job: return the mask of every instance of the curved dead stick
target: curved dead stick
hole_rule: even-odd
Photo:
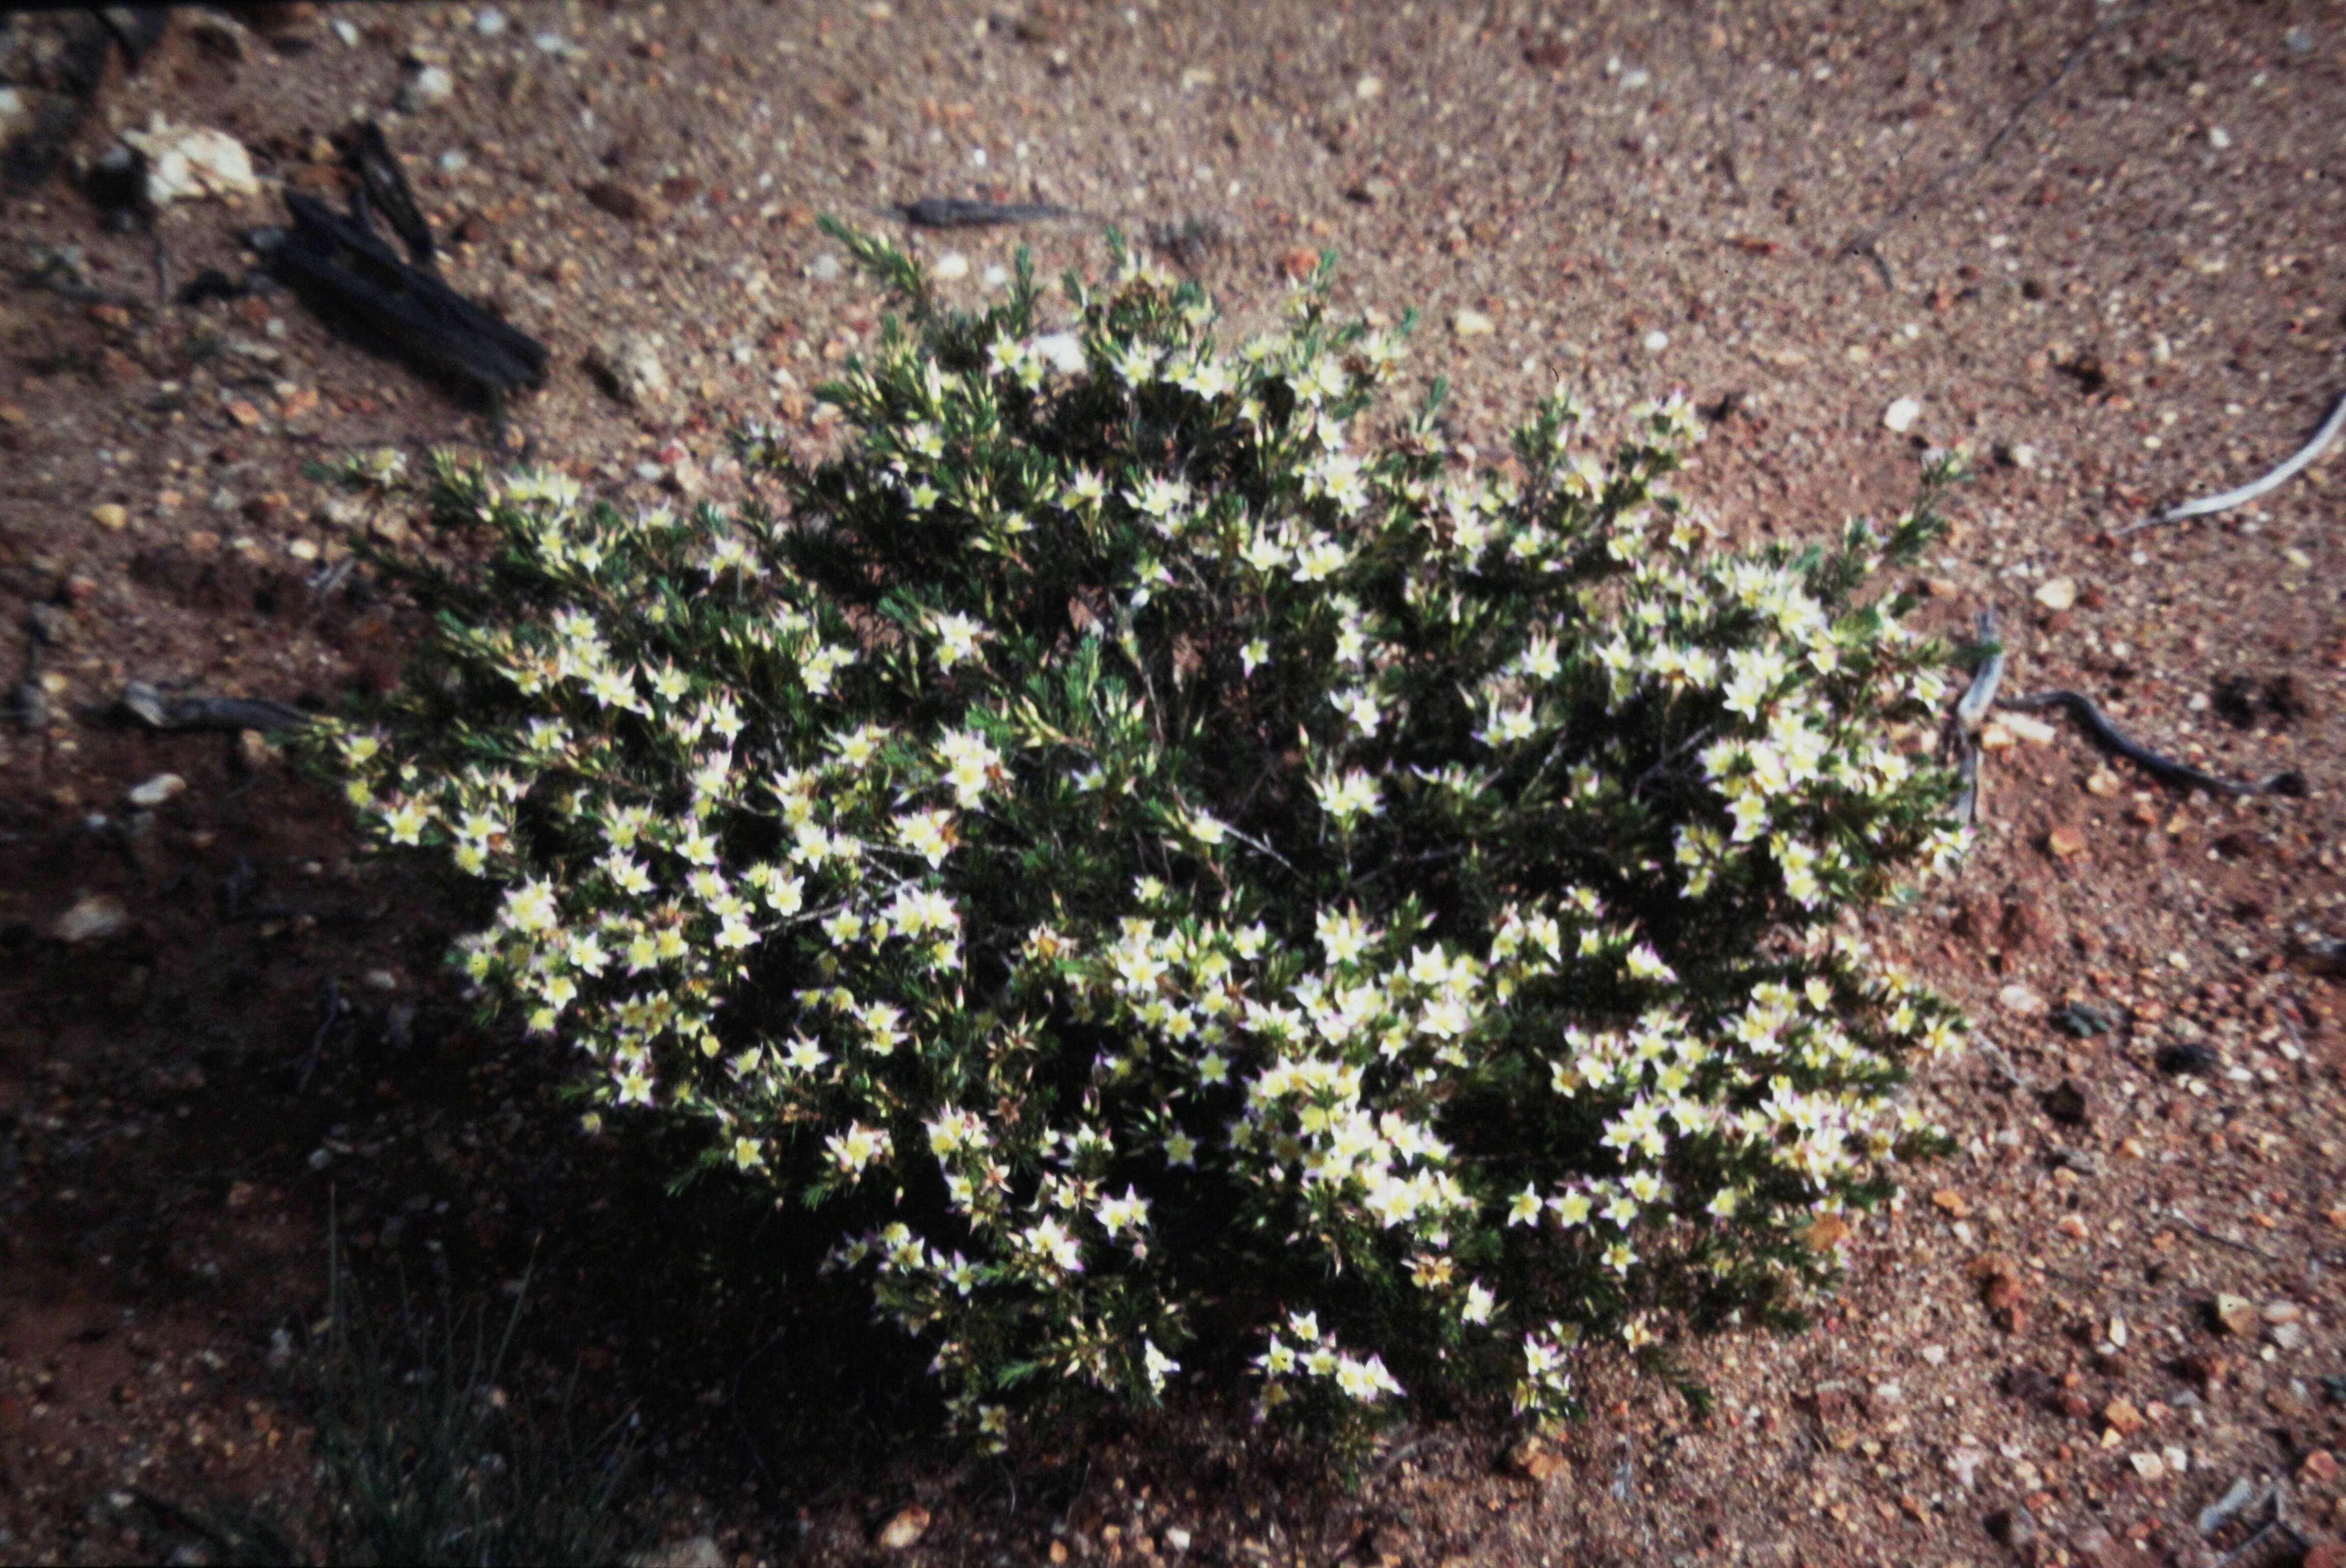
[[[2197,789],[2227,797],[2266,795],[2302,798],[2309,792],[2304,776],[2292,770],[2277,773],[2265,779],[2247,782],[2220,778],[2149,749],[2118,729],[2089,697],[2071,690],[2056,689],[2005,701],[2006,708],[2025,710],[2060,707],[2070,712],[2101,749],[2127,760],[2164,782],[2182,789]]]
[[[311,722],[311,716],[298,708],[268,699],[168,695],[146,681],[128,681],[119,700],[119,709],[149,728],[168,731],[206,730],[238,731],[248,729],[266,731],[304,728]]]
[[[2280,485],[2310,464],[2346,425],[2346,393],[2341,393],[2325,423],[2305,446],[2278,467],[2255,481],[2230,491],[2188,503],[2115,531],[2114,537],[2126,535],[2147,527],[2227,511],[2251,502]]]

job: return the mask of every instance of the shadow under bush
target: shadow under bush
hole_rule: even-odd
[[[551,1563],[597,1563],[617,1561],[619,1543],[618,1494],[634,1451],[624,1420],[592,1433],[577,1431],[573,1387],[566,1387],[550,1410],[525,1413],[508,1384],[531,1282],[525,1278],[501,1321],[484,1307],[462,1311],[444,1297],[436,1313],[421,1308],[402,1279],[396,1306],[369,1309],[346,1273],[337,1247],[323,1333],[311,1356],[328,1559],[359,1568],[412,1563],[475,1568]]]

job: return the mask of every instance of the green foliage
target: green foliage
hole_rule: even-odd
[[[1949,777],[1889,739],[1940,700],[1939,659],[1867,585],[1934,540],[1953,463],[1933,459],[1918,505],[1885,531],[1851,523],[1831,547],[1728,551],[1665,484],[1698,429],[1682,400],[1635,408],[1606,456],[1561,391],[1515,436],[1508,469],[1471,473],[1423,408],[1380,434],[1369,414],[1402,341],[1327,311],[1324,266],[1279,334],[1225,349],[1205,295],[1117,259],[1108,284],[1066,279],[1073,327],[1048,333],[1031,272],[982,315],[945,311],[892,247],[835,229],[909,310],[825,394],[857,433],[837,459],[802,468],[769,432],[745,433],[744,461],[784,483],[787,510],[626,514],[556,475],[435,470],[432,506],[492,546],[480,572],[413,571],[437,626],[404,693],[329,745],[363,820],[385,842],[441,854],[489,895],[460,960],[486,1001],[576,1046],[588,1117],[679,1118],[707,1129],[704,1163],[838,1216],[837,1268],[867,1279],[882,1311],[932,1344],[957,1419],[998,1443],[1017,1416],[1084,1390],[1151,1401],[1178,1370],[1251,1371],[1264,1402],[1357,1422],[1420,1392],[1497,1386],[1543,1415],[1570,1410],[1572,1359],[1600,1341],[1655,1352],[1691,1328],[1796,1320],[1799,1291],[1831,1276],[1830,1214],[1871,1205],[1933,1136],[1899,1100],[1908,1054],[1957,1044],[1951,1010],[1871,957],[1846,912],[1890,896],[1902,870],[1953,857]]]

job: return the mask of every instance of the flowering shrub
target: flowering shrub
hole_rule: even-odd
[[[1589,450],[1569,396],[1544,401],[1503,472],[1469,473],[1435,428],[1435,399],[1383,436],[1364,417],[1402,343],[1327,313],[1324,265],[1280,333],[1225,349],[1208,300],[1117,257],[1113,287],[1066,281],[1079,324],[1042,334],[1031,276],[980,317],[943,310],[901,253],[835,229],[910,304],[872,356],[825,391],[858,433],[843,455],[808,470],[752,430],[744,458],[786,488],[788,509],[624,514],[559,476],[436,471],[436,511],[493,542],[482,572],[413,571],[437,625],[405,694],[331,742],[361,815],[385,842],[444,853],[496,901],[459,956],[485,997],[576,1047],[590,1128],[615,1115],[682,1119],[707,1131],[706,1162],[839,1216],[834,1267],[866,1278],[882,1312],[933,1344],[956,1419],[998,1443],[1019,1409],[1085,1388],[1149,1401],[1184,1364],[1250,1365],[1262,1403],[1343,1417],[1433,1389],[1498,1386],[1543,1417],[1570,1410],[1575,1347],[1621,1341],[1662,1363],[1664,1335],[1738,1319],[1787,1321],[1800,1285],[1828,1278],[1838,1213],[1888,1194],[1887,1167],[1937,1139],[1895,1095],[1911,1052],[1949,1050],[1962,1028],[1946,1005],[1869,956],[1843,911],[1886,897],[1900,870],[1953,855],[1949,778],[1889,741],[1939,699],[1938,657],[1865,583],[1937,537],[1933,500],[1954,469],[1934,459],[1916,509],[1884,533],[1852,524],[1831,549],[1726,551],[1662,484],[1698,430],[1682,399],[1637,408],[1609,460]]]

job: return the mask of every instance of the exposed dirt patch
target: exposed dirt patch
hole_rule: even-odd
[[[643,1531],[709,1532],[748,1561],[1130,1561],[1875,1564],[2195,1561],[2195,1513],[2242,1474],[2290,1477],[2308,1535],[2334,1532],[2341,1356],[2341,1004],[2334,962],[2293,954],[2340,932],[2341,583],[2336,454],[2249,511],[2113,539],[2108,529],[2263,471],[2302,441],[2340,389],[2346,25],[2318,3],[2155,2],[2105,32],[1998,151],[1881,235],[1884,272],[1841,247],[1937,171],[1974,155],[2109,10],[2088,5],[1776,5],[1656,12],[1382,5],[672,5],[409,6],[262,7],[231,46],[180,27],[133,74],[114,68],[79,151],[158,114],[235,136],[267,182],[334,193],[331,137],[358,110],[379,115],[446,247],[448,278],[550,343],[554,378],[496,421],[332,337],[284,295],[153,306],[157,272],[246,274],[243,231],[278,219],[275,199],[172,206],[151,233],[116,226],[69,178],[6,210],[7,260],[50,270],[0,291],[0,626],[44,616],[52,723],[0,745],[0,1551],[48,1561],[164,1557],[175,1540],[120,1494],[250,1500],[298,1522],[311,1505],[303,1405],[283,1353],[321,1308],[330,1214],[365,1275],[489,1304],[536,1262],[521,1383],[640,1418]],[[1960,882],[1877,924],[1877,940],[1970,1003],[1991,1046],[1918,1090],[1966,1147],[1847,1243],[1849,1282],[1806,1339],[1688,1347],[1719,1401],[1708,1417],[1596,1367],[1593,1420],[1532,1461],[1484,1417],[1404,1430],[1349,1494],[1234,1416],[1191,1407],[1002,1469],[928,1447],[917,1358],[779,1270],[793,1219],[663,1195],[644,1162],[578,1138],[552,1093],[558,1067],[478,1029],[437,962],[466,911],[350,854],[332,799],[231,738],[143,736],[94,719],[130,676],[318,705],[397,677],[398,611],[332,568],[360,533],[408,538],[412,517],[335,504],[304,465],[379,445],[538,457],[630,501],[735,494],[721,433],[761,417],[811,453],[830,438],[811,387],[876,331],[881,305],[811,225],[933,194],[1056,202],[1148,232],[1250,324],[1274,311],[1298,254],[1338,246],[1343,302],[1425,312],[1413,372],[1455,378],[1454,426],[1486,448],[1559,375],[1604,406],[1683,385],[1712,422],[1690,488],[1735,531],[1798,538],[1903,499],[1920,443],[1968,443],[1984,459],[1954,541],[1923,574],[1942,630],[2000,602],[2014,655],[2006,689],[2077,688],[2154,747],[2242,779],[2300,769],[2310,800],[2176,799],[2066,733],[1991,753],[1983,846]],[[1083,225],[914,234],[973,300],[1023,239],[1048,274],[1100,255]],[[619,403],[585,364],[626,334],[656,356],[672,395]],[[142,822],[123,792],[167,769],[189,787]],[[117,930],[66,946],[56,922],[89,899]],[[876,1543],[913,1507],[930,1521],[909,1548]]]

